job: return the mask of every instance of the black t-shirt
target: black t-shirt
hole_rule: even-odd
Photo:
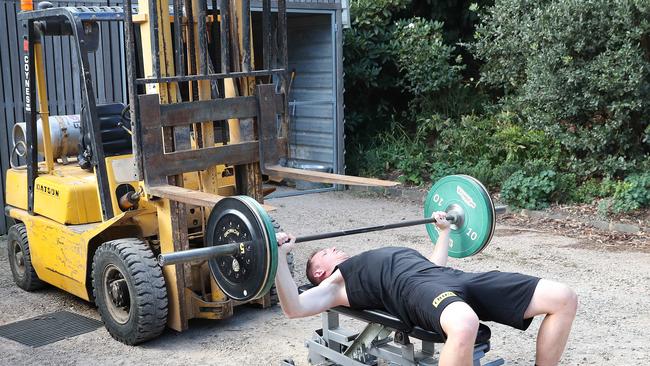
[[[359,309],[383,309],[398,317],[409,326],[418,325],[427,329],[444,333],[439,323],[439,318],[444,307],[454,301],[464,301],[473,308],[481,320],[489,320],[512,326],[518,329],[527,329],[531,319],[524,319],[524,315],[536,288],[539,278],[521,274],[495,271],[480,273],[468,273],[455,269],[434,264],[416,250],[398,247],[386,247],[361,253],[346,260],[338,266],[344,279],[350,308]]]
[[[417,251],[412,249],[400,247],[386,247],[361,253],[350,258],[338,265],[345,282],[348,299],[350,306],[355,309],[384,309],[404,320],[410,319],[405,302],[408,295],[413,287],[419,285],[426,276],[430,281],[432,272],[439,272],[456,271],[445,267],[437,266]]]

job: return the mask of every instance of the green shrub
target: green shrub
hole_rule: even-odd
[[[633,211],[642,207],[646,207],[650,206],[650,173],[645,173],[643,174],[634,174],[627,177],[624,181],[617,184],[612,199],[612,211],[616,213]]]
[[[375,138],[389,130],[394,122],[413,135],[419,120],[433,114],[455,118],[467,113],[480,113],[487,96],[475,89],[472,82],[462,82],[461,72],[464,68],[457,44],[446,41],[443,32],[443,23],[416,17],[415,14],[430,15],[432,5],[403,0],[350,0],[350,9],[352,26],[344,32],[344,53],[346,116],[346,136],[347,160],[353,160],[376,144]],[[471,20],[453,27],[466,27],[475,20]],[[468,9],[469,3],[462,6]]]
[[[650,3],[646,0],[544,0],[540,1],[496,0],[493,7],[484,8],[490,1],[467,2],[386,0],[351,0],[352,28],[344,32],[347,171],[365,175],[396,177],[409,184],[424,184],[450,174],[471,174],[493,190],[501,188],[505,199],[520,207],[539,208],[554,202],[591,202],[596,199],[609,198],[602,203],[609,213],[650,206],[643,193],[645,175],[650,169]],[[476,14],[481,14],[481,24],[475,33],[477,39],[469,48],[483,63],[480,82],[474,82],[476,64],[458,44],[470,40],[468,29],[474,24]]]
[[[576,193],[578,182],[576,175],[572,173],[558,173],[555,180],[556,184],[556,188],[552,195],[552,202],[557,202],[561,203],[570,202],[576,202]]]
[[[592,178],[587,180],[577,187],[572,201],[580,203],[589,203],[597,199],[608,197],[614,194],[617,183],[609,178],[600,179]]]
[[[574,201],[578,203],[587,203],[591,202],[595,199],[600,197],[600,181],[592,178],[582,183],[576,190],[574,198]]]
[[[525,170],[528,175],[534,175],[557,165],[560,154],[556,144],[539,131],[523,129],[514,122],[515,116],[510,113],[501,113],[492,117],[466,116],[458,120],[446,119],[436,115],[418,120],[416,131],[412,134],[398,123],[394,123],[391,129],[377,136],[369,147],[360,150],[359,157],[351,161],[360,164],[362,174],[385,176],[397,170],[405,182],[417,184],[433,181],[450,174],[467,174],[475,177],[488,187],[497,188],[517,170]]]
[[[390,127],[392,117],[397,111],[406,109],[407,101],[401,96],[402,92],[399,84],[399,73],[393,59],[394,50],[391,43],[395,21],[408,16],[407,9],[411,2],[407,0],[350,0],[351,28],[344,30],[344,54],[346,117],[346,142],[349,150],[353,155],[357,149],[361,149],[378,133]]]
[[[429,21],[418,18],[403,20],[397,22],[392,36],[391,43],[399,71],[401,72],[403,77],[399,83],[417,97],[428,95],[449,88],[459,81],[459,72],[463,69],[462,65],[451,65],[449,62],[452,57],[453,46],[447,45],[443,42],[442,29],[442,23]],[[457,59],[457,64],[462,60]]]
[[[427,141],[427,137],[433,128],[432,120],[427,122],[421,123],[414,135],[409,134],[401,125],[394,123],[390,130],[377,136],[371,145],[360,153],[361,171],[362,175],[383,176],[390,175],[394,170],[398,172],[400,180],[405,183],[420,185],[426,182],[434,166],[433,153]]]
[[[460,71],[464,68],[460,57],[456,58],[454,64],[451,63],[455,47],[444,43],[442,32],[443,23],[430,21],[418,18],[408,19],[396,22],[391,41],[395,61],[401,76],[397,83],[411,94],[412,98],[409,103],[409,107],[415,110],[417,115],[422,115],[428,112],[434,112],[437,104],[431,102],[444,97],[446,91],[459,85],[460,79]]]
[[[515,114],[507,112],[502,112],[491,116],[465,116],[459,120],[447,120],[436,124],[439,132],[435,148],[435,155],[438,160],[444,160],[452,163],[458,173],[468,174],[476,177],[489,187],[500,187],[502,183],[516,171],[523,169],[532,162],[541,161],[545,163],[544,169],[553,167],[559,162],[561,156],[557,142],[552,140],[539,130],[526,129],[521,127]],[[538,173],[543,169],[527,169]]]
[[[528,175],[523,171],[517,171],[503,183],[501,191],[502,198],[509,204],[517,208],[535,209],[544,208],[548,206],[552,199],[552,194],[556,189],[556,173],[551,170],[547,170],[535,175]]]
[[[526,127],[543,131],[561,144],[568,157],[568,169],[584,177],[613,175],[624,176],[637,169],[639,159],[650,152],[650,131],[649,127],[650,99],[650,2],[639,0],[595,0],[591,1],[565,0],[524,1],[519,0],[498,0],[484,14],[472,49],[479,58],[485,61],[482,71],[482,82],[500,89],[505,95],[502,101],[506,107],[521,112]]]

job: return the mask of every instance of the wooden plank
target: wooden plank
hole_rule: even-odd
[[[263,46],[263,69],[271,69],[272,51],[272,41],[271,24],[272,20],[271,15],[271,0],[263,0],[262,22]]]
[[[166,183],[166,179],[159,172],[159,166],[153,161],[153,157],[163,155],[163,149],[162,131],[159,124],[160,114],[158,95],[154,94],[139,95],[139,109],[141,126],[142,144],[142,153],[144,176],[145,183],[148,185]]]
[[[236,165],[241,164],[246,164],[259,161],[258,141],[249,142],[191,150],[180,151],[157,156],[152,156],[150,161],[157,166],[156,169],[163,175],[173,175],[185,172],[190,172],[204,170],[220,164]]]
[[[180,151],[164,154],[162,149],[163,143],[160,125],[160,114],[161,106],[156,95],[143,95],[139,97],[140,103],[140,115],[143,145],[143,156],[145,168],[145,179],[148,185],[157,185],[162,183],[164,177],[185,172],[197,171],[221,164],[230,164],[234,165],[259,162],[259,145],[257,141],[251,141],[242,143],[210,147],[201,149]],[[277,139],[277,149],[281,154],[286,154],[286,139]]]
[[[376,186],[391,187],[401,184],[398,182],[352,176],[327,173],[284,167],[277,165],[270,166],[267,166],[263,169],[270,175],[279,176],[284,178],[297,179],[311,182],[315,182],[335,184],[358,185],[365,186]]]
[[[101,56],[101,52],[89,52],[88,56],[90,67],[91,78],[95,87],[96,104],[105,104],[106,98],[105,94],[104,79],[97,77],[102,73],[103,64]]]
[[[230,72],[230,63],[231,65],[230,54],[230,9],[227,0],[219,0],[220,22],[220,29],[221,51],[221,72],[226,73]]]
[[[20,99],[15,100],[13,89],[12,75],[20,74],[20,70],[12,57],[16,58],[20,58],[19,54],[14,55],[9,48],[9,52],[0,52],[0,64],[3,68],[0,79],[2,83],[3,102],[3,114],[4,120],[0,116],[0,122],[4,122],[1,126],[5,127],[0,133],[7,135],[7,141],[10,141],[9,136],[12,136],[13,127],[16,122],[24,119],[21,109],[22,103]],[[15,3],[2,3],[0,6],[0,43],[8,47],[9,42],[8,35],[10,34],[9,29],[9,17],[15,17]],[[2,147],[4,153],[9,156],[12,147],[8,143]],[[2,179],[4,182],[4,171],[9,167],[8,160],[3,159]],[[23,51],[21,49],[13,51],[18,53]]]
[[[126,43],[124,31],[124,27],[118,24],[116,24],[117,31],[118,35],[117,39],[118,39],[116,47],[119,52],[119,59],[115,61],[119,67],[121,77],[119,83],[121,92],[119,101],[123,102],[125,105],[129,103],[128,99],[127,86],[127,77],[126,56],[124,48],[122,45],[125,45]]]
[[[187,204],[197,206],[212,208],[216,203],[225,198],[225,197],[216,194],[194,190],[176,186],[168,185],[158,185],[156,186],[151,186],[147,188],[147,193],[153,196]],[[261,205],[268,212],[276,210],[275,207],[268,205]]]
[[[257,93],[259,100],[259,114],[257,122],[257,129],[259,137],[260,160],[262,165],[262,173],[266,173],[263,168],[267,165],[273,165],[278,164],[279,156],[279,152],[277,146],[278,135],[277,122],[277,116],[282,110],[276,110],[273,99],[275,92],[273,84],[257,85]]]
[[[186,204],[178,201],[169,201],[172,233],[172,239],[174,252],[189,250],[189,244],[187,222],[186,216],[187,212]],[[188,264],[176,266],[177,289],[179,304],[186,304],[185,292],[185,288],[191,286],[191,270]],[[182,329],[186,330],[189,326],[188,321],[189,319],[187,311],[180,311],[180,322]],[[180,306],[181,310],[184,307]]]
[[[167,105],[161,105],[162,126],[182,126],[199,122],[224,120],[230,118],[244,118],[257,116],[257,99],[254,97],[239,97],[235,98],[230,98],[179,103]]]
[[[187,319],[184,314],[184,296],[185,280],[183,270],[183,266],[165,266],[162,268],[167,289],[168,303],[168,313],[167,326],[177,331],[183,331],[188,328]],[[178,225],[179,221],[174,219],[177,207],[170,200],[160,200],[156,201],[160,246],[161,253],[166,253],[175,252],[176,237],[175,232],[179,231]]]

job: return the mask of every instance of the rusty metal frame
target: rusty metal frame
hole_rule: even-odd
[[[258,95],[251,97],[239,97],[170,104],[160,104],[158,95],[139,95],[139,116],[142,138],[142,152],[144,180],[148,187],[168,184],[167,177],[205,169],[220,164],[236,165],[256,163],[260,161],[260,156],[265,156],[265,160],[275,164],[282,150],[278,145],[284,140],[277,137],[277,115],[283,112],[284,96],[275,92],[273,84],[258,85]],[[258,135],[263,139],[218,146],[211,146],[189,150],[176,151],[164,141],[167,134],[173,135],[172,129],[207,120],[221,120],[228,118],[254,118],[257,122]]]

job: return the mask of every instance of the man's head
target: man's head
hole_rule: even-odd
[[[306,269],[306,273],[309,280],[314,286],[319,284],[333,273],[337,265],[349,258],[349,255],[335,247],[331,247],[329,248],[321,249],[311,254],[307,262]]]

